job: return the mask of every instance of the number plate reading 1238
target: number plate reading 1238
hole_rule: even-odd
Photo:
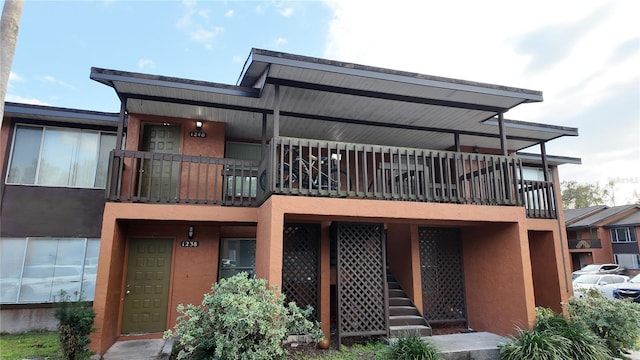
[[[199,242],[197,241],[182,241],[180,245],[182,246],[180,247],[197,247],[199,246]]]

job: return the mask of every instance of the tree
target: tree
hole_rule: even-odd
[[[4,114],[4,104],[9,77],[14,56],[20,21],[24,0],[6,0],[4,4],[2,15],[0,22],[0,50],[2,48],[0,62],[0,127]]]
[[[613,181],[609,181],[605,187],[600,187],[599,183],[579,183],[576,181],[564,181],[561,183],[562,195],[562,200],[565,208],[568,209],[582,208],[591,206],[608,204],[615,205],[615,201],[614,192],[615,184]]]

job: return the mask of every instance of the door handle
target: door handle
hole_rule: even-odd
[[[126,290],[126,294],[125,292],[126,295],[130,294],[131,291],[130,290]]]

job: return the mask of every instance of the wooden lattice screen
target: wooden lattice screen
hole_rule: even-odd
[[[340,344],[342,337],[376,335],[387,335],[387,314],[386,269],[383,225],[378,224],[338,223],[335,227],[337,239],[337,267],[338,311],[338,339]]]
[[[430,324],[454,322],[466,322],[466,307],[464,285],[464,277],[462,251],[462,245],[459,229],[443,228],[434,228],[420,227],[419,233],[423,303],[424,316]]]
[[[310,304],[314,310],[312,318],[318,319],[319,265],[319,248],[320,228],[318,224],[285,224],[283,238],[283,259],[282,282],[282,290],[286,297],[287,301],[293,301],[300,307],[304,308]]]

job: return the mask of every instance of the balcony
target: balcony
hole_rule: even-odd
[[[511,206],[525,207],[529,218],[556,218],[556,204],[552,182],[522,180],[522,164],[518,158],[494,155],[337,142],[286,137],[276,137],[268,144],[261,162],[134,151],[116,150],[111,153],[110,166],[110,182],[107,189],[108,200],[153,203],[182,203],[239,206],[257,206],[272,194],[384,200]]]
[[[596,238],[592,239],[576,239],[568,240],[569,248],[570,251],[577,250],[585,250],[594,249],[594,248],[598,249],[602,248],[601,240]]]

